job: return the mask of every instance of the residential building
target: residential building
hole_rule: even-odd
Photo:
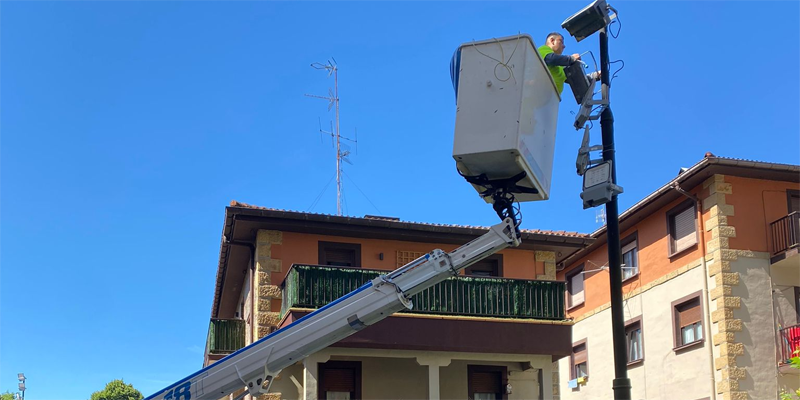
[[[594,241],[586,234],[525,230],[521,246],[503,251],[466,269],[462,275],[443,282],[413,297],[414,311],[398,313],[288,367],[273,381],[271,398],[296,399],[550,399],[557,395],[559,381],[554,362],[572,354],[571,322],[565,319],[565,283],[556,281],[556,265]],[[226,209],[205,361],[206,366],[340,297],[383,272],[393,270],[437,248],[450,251],[487,232],[488,228],[403,222],[393,218],[371,217],[357,218],[275,210],[234,202]]]
[[[777,399],[781,390],[793,391],[800,387],[800,372],[785,365],[792,350],[800,347],[800,258],[798,252],[800,197],[800,166],[715,157],[711,153],[620,215],[627,367],[634,399],[752,399]],[[557,279],[567,281],[567,314],[573,320],[572,355],[559,360],[561,400],[613,398],[612,383],[614,374],[606,227],[591,234],[595,241],[560,264]]]

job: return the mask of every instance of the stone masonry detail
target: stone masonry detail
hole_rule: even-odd
[[[274,299],[280,299],[281,295],[280,288],[271,282],[271,273],[281,271],[281,260],[272,257],[272,246],[282,244],[282,232],[278,231],[264,230],[257,231],[256,248],[256,272],[257,276],[256,281],[254,309],[254,314],[256,318],[254,337],[259,338],[263,337],[270,333],[277,325],[280,321],[280,312],[272,312],[272,303]]]
[[[544,280],[556,280],[556,266],[555,262],[556,258],[555,252],[549,251],[535,251],[535,261],[542,262],[544,263],[545,273],[537,275],[537,279]]]
[[[726,196],[733,193],[732,185],[725,182],[725,175],[714,175],[703,182],[703,193],[709,194],[702,200],[703,212],[709,215],[705,228],[710,234],[706,246],[706,259],[708,263],[708,273],[714,287],[709,291],[711,320],[718,328],[712,339],[712,344],[718,357],[714,361],[715,370],[720,371],[721,379],[717,379],[716,390],[724,400],[743,400],[749,398],[747,392],[739,390],[739,381],[746,378],[746,368],[737,365],[737,356],[744,354],[744,345],[737,341],[736,332],[742,332],[742,320],[737,318],[735,310],[741,307],[741,297],[732,296],[732,288],[739,285],[740,277],[738,272],[731,272],[731,262],[739,258],[739,252],[730,249],[729,238],[736,237],[736,229],[728,224],[728,217],[735,215],[733,206],[726,203]]]

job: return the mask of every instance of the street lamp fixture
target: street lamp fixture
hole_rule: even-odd
[[[595,0],[595,1],[564,21],[561,26],[564,29],[579,42],[607,26],[612,21],[608,14],[608,8],[605,0]]]
[[[26,389],[25,383],[26,379],[26,378],[23,373],[18,373],[18,379],[19,381],[18,388],[21,393],[18,398],[22,400],[24,400],[24,393]]]
[[[614,133],[614,118],[611,110],[610,95],[608,36],[607,27],[616,16],[616,11],[603,0],[597,0],[565,20],[561,26],[579,42],[599,31],[602,101],[593,100],[590,92],[584,90],[585,82],[581,82],[580,89],[573,93],[581,108],[574,125],[578,130],[589,121],[599,117],[591,115],[596,105],[599,110],[599,116],[602,133],[602,162],[585,170],[593,160],[589,160],[588,153],[597,147],[588,145],[588,137],[584,139],[576,164],[579,173],[584,172],[584,183],[581,195],[585,208],[593,207],[604,204],[606,212],[606,233],[610,282],[612,339],[615,376],[612,385],[615,400],[631,400],[631,384],[627,374],[627,355],[623,303],[619,216],[617,195],[622,193],[622,188],[616,185],[616,175]],[[614,11],[614,16],[609,16],[609,10]],[[591,127],[585,127],[586,133]]]

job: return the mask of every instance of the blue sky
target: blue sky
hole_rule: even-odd
[[[458,44],[527,32],[541,45],[545,36],[586,2],[351,2],[347,3],[275,2],[3,2],[0,6],[0,235],[0,391],[16,389],[16,372],[27,374],[30,400],[84,400],[112,379],[123,378],[148,395],[201,367],[225,206],[233,199],[262,206],[307,211],[335,173],[334,149],[316,130],[332,118],[324,102],[303,94],[325,94],[333,81],[308,65],[335,57],[340,67],[341,131],[350,136],[358,129],[358,150],[345,169],[345,210],[347,215],[381,214],[413,221],[478,225],[495,224],[496,215],[456,173],[451,155],[456,107],[447,64]],[[715,155],[800,164],[798,24],[800,5],[796,2],[626,2],[615,2],[622,24],[619,38],[610,42],[611,58],[626,61],[613,85],[612,102],[614,108],[621,211],[643,198],[710,151]],[[581,136],[570,127],[574,103],[566,96],[560,112],[551,201],[523,204],[524,228],[590,232],[596,230],[595,210],[582,210],[574,161]],[[336,213],[335,188],[331,183],[312,212]],[[597,51],[597,37],[577,43],[567,36],[567,52]],[[592,134],[599,143],[599,126]]]

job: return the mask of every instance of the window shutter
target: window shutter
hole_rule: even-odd
[[[699,299],[693,299],[688,302],[678,306],[679,322],[679,327],[683,327],[701,321],[701,317]]]
[[[791,194],[790,196],[789,209],[789,213],[795,212],[796,211],[800,211],[800,195]]]
[[[324,369],[324,378],[323,391],[344,392],[355,392],[355,373],[354,369],[348,368],[344,368],[338,369]]]
[[[500,372],[496,371],[482,371],[480,372],[476,371],[472,372],[471,381],[472,384],[471,393],[502,393],[501,388],[501,379]]]
[[[673,229],[674,251],[676,252],[680,251],[696,243],[697,240],[696,235],[695,213],[693,207],[690,207],[685,210],[675,215],[673,224],[674,230]]]
[[[571,284],[571,288],[570,293],[571,299],[570,304],[573,305],[581,303],[584,301],[584,277],[582,273],[578,273],[570,278]]]
[[[583,363],[585,363],[587,360],[588,353],[585,345],[578,345],[580,346],[576,346],[573,350],[574,354],[573,359],[573,364],[575,365]]]
[[[349,266],[355,266],[355,253],[353,250],[343,249],[326,249],[325,254],[328,265]]]

